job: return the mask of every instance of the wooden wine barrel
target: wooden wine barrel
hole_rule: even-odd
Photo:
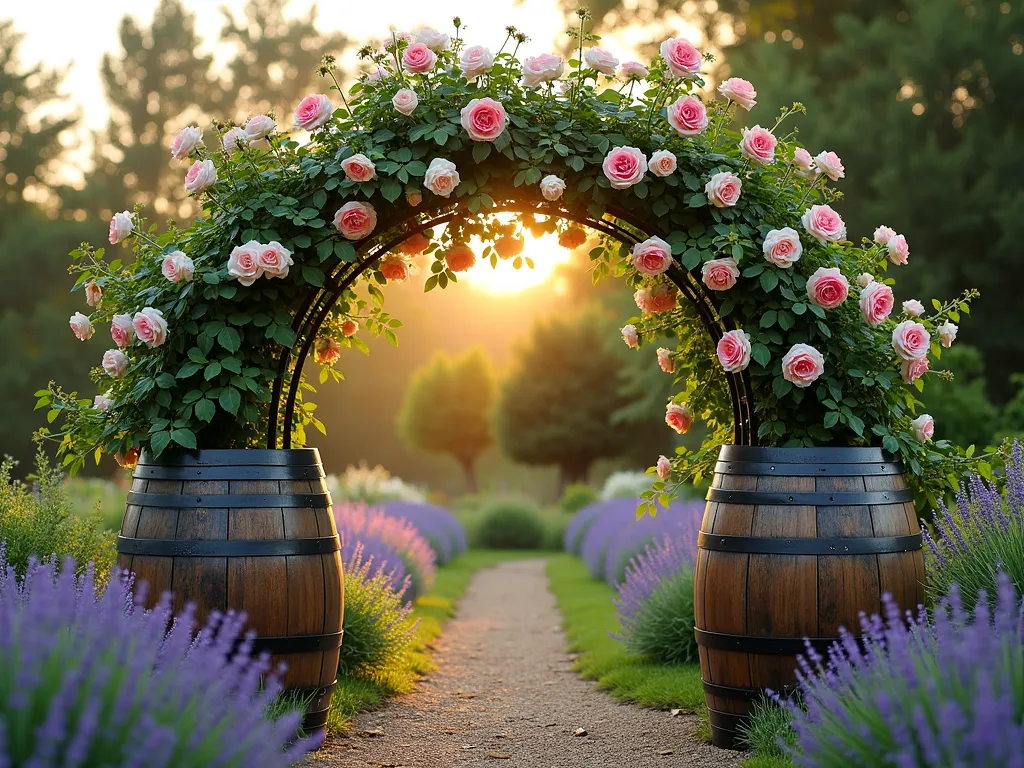
[[[782,693],[795,684],[796,655],[806,652],[804,637],[822,654],[836,638],[841,625],[859,634],[859,612],[879,612],[883,593],[889,593],[903,609],[914,609],[924,601],[924,573],[921,531],[901,465],[878,448],[769,448],[729,445],[722,446],[699,537],[695,577],[695,630],[714,745],[742,750],[738,730],[766,688]]]
[[[201,627],[212,611],[243,610],[248,616],[246,627],[258,633],[254,650],[271,652],[273,665],[286,662],[285,688],[311,701],[302,727],[310,733],[324,730],[337,671],[341,643],[344,596],[340,544],[317,449],[293,450],[213,450],[140,457],[117,542],[118,564],[149,584],[148,601],[152,606],[166,590],[172,592],[175,612],[193,602]]]

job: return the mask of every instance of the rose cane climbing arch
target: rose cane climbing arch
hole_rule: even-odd
[[[83,341],[108,323],[114,345],[94,374],[105,394],[82,401],[51,384],[38,405],[67,420],[58,437],[68,465],[78,469],[89,453],[111,452],[128,464],[142,447],[158,454],[170,447],[300,446],[310,425],[322,429],[302,370],[310,353],[322,365],[321,382],[340,375],[333,367],[345,347],[365,348],[362,330],[394,339],[399,322],[384,312],[382,286],[407,279],[415,259],[430,259],[426,289],[444,288],[479,259],[530,265],[522,232],[555,232],[570,247],[586,241],[581,225],[599,234],[599,245],[590,252],[595,277],[621,276],[632,287],[641,313],[622,329],[629,346],[676,340],[676,349],[658,348],[658,361],[680,390],[666,406],[666,423],[681,433],[699,416],[710,429],[701,449],[658,461],[651,499],[665,500],[685,478],[707,476],[719,444],[729,441],[775,445],[879,444],[904,458],[915,476],[932,486],[963,469],[967,457],[946,442],[931,442],[934,426],[914,396],[941,350],[951,344],[974,291],[933,309],[910,300],[896,317],[888,267],[908,262],[907,240],[885,226],[855,246],[833,204],[844,168],[833,152],[810,156],[782,127],[802,106],[784,109],[768,128],[730,129],[736,109],[754,110],[757,96],[751,83],[735,77],[718,86],[719,99],[704,99],[703,56],[686,40],[669,38],[651,63],[619,62],[585,31],[586,13],[581,11],[575,59],[548,54],[518,59],[526,37],[512,27],[498,52],[464,42],[458,18],[452,37],[430,29],[401,33],[359,52],[371,70],[345,91],[326,56],[321,69],[331,93],[306,96],[295,110],[296,137],[280,133],[273,117],[258,114],[239,126],[217,125],[217,144],[208,148],[199,127],[184,128],[170,149],[174,159],[194,161],[185,177],[185,190],[201,199],[204,214],[186,229],[148,229],[137,211],[115,214],[108,240],[132,245],[136,259],[128,264],[86,245],[72,255],[92,316],[76,314],[71,327]],[[487,244],[478,255],[467,246],[472,236]]]

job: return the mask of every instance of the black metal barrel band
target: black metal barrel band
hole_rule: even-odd
[[[729,462],[769,462],[779,464],[800,464],[813,463],[836,464],[865,464],[895,462],[895,456],[877,447],[858,447],[776,448],[733,444],[722,446],[719,455],[719,460]]]
[[[845,506],[888,505],[913,501],[913,492],[909,489],[903,489],[884,491],[873,491],[786,492],[752,491],[711,488],[706,497],[708,501],[731,503],[739,505],[806,506]]]
[[[339,536],[289,539],[255,540],[182,540],[131,538],[118,535],[117,540],[117,550],[119,554],[165,557],[256,557],[330,554],[340,550]]]
[[[714,473],[721,475],[788,477],[847,477],[903,475],[905,470],[900,462],[882,462],[867,464],[839,464],[817,463],[792,464],[765,462],[747,462],[718,460]]]
[[[839,538],[773,538],[721,535],[700,531],[698,538],[698,547],[707,550],[738,553],[796,555],[854,555],[900,553],[920,550],[922,546],[922,534],[887,537]]]
[[[291,449],[287,451],[244,448],[246,449],[219,449],[190,451],[186,450],[179,450],[162,454],[159,458],[155,458],[145,449],[138,460],[140,465],[186,466],[190,467],[255,466],[267,467],[292,465],[297,466],[318,466],[322,465],[318,449],[314,448]]]
[[[718,633],[695,628],[695,635],[698,645],[711,649],[769,655],[794,656],[807,653],[807,642],[820,655],[825,656],[828,650],[839,638],[772,637]]]
[[[713,740],[717,744],[724,741],[723,746],[733,749],[745,749],[746,745],[742,738],[742,728],[750,721],[750,716],[730,713],[708,708],[709,722],[713,735],[717,734],[721,737]]]
[[[211,481],[218,480],[235,481],[254,480],[258,481],[289,480],[319,480],[325,477],[322,467],[318,465],[227,466],[191,465],[187,466],[154,464],[146,465],[139,464],[133,473],[136,479],[176,480],[191,481]]]
[[[321,710],[307,712],[302,721],[302,729],[308,733],[321,729],[325,727],[329,718],[329,707]]]
[[[702,679],[703,688],[706,693],[713,696],[724,699],[748,701],[755,701],[770,697],[766,690],[761,688],[734,687],[711,683]]]
[[[272,509],[277,508],[328,508],[333,503],[330,494],[322,492],[289,494],[200,494],[192,495],[137,492],[133,491],[128,493],[127,504],[156,508],[198,508],[219,509],[242,508]]]
[[[341,647],[343,632],[322,634],[270,637],[257,637],[252,640],[254,653],[267,652],[274,655],[303,653],[324,652],[333,650]]]

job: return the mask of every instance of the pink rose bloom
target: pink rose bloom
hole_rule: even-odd
[[[763,254],[767,261],[781,268],[788,268],[800,259],[802,252],[802,245],[797,232],[788,226],[780,230],[771,230],[766,236],[763,246]]]
[[[907,361],[903,361],[900,366],[900,373],[902,378],[906,383],[910,384],[925,374],[929,368],[929,362],[927,356],[922,357]]]
[[[269,143],[266,138],[276,129],[276,124],[274,120],[266,115],[257,115],[250,118],[245,125],[245,134],[250,146],[260,149],[269,147]]]
[[[876,244],[883,245],[887,245],[888,241],[898,234],[891,228],[882,224],[875,231],[873,237]]]
[[[760,165],[768,165],[774,163],[774,154],[777,143],[776,137],[768,130],[758,125],[752,128],[742,128],[742,137],[739,148],[743,156]]]
[[[494,56],[485,46],[476,45],[468,48],[460,55],[460,69],[468,81],[472,82],[478,77],[490,71],[494,63]]]
[[[248,143],[248,138],[244,129],[236,126],[229,129],[223,136],[223,148],[230,154],[234,154],[239,146],[246,146]]]
[[[918,300],[912,299],[903,302],[903,307],[904,313],[911,317],[921,317],[925,312],[925,306]]]
[[[554,175],[548,175],[541,180],[540,185],[541,193],[545,200],[552,201],[556,201],[561,198],[566,188],[566,184],[564,180]]]
[[[217,174],[216,169],[212,160],[208,159],[195,162],[189,169],[185,178],[185,188],[190,194],[200,192],[216,183],[217,179]]]
[[[275,240],[260,247],[258,258],[258,264],[264,275],[270,278],[276,277],[281,278],[288,277],[290,265],[293,265],[292,253]]]
[[[907,320],[898,324],[892,333],[892,341],[893,347],[898,357],[903,360],[912,360],[927,355],[930,345],[930,335],[923,324],[911,320]]]
[[[379,270],[384,277],[389,282],[404,282],[409,279],[411,272],[408,264],[402,257],[395,255],[389,255],[380,262]]]
[[[911,422],[916,439],[922,443],[928,442],[932,439],[934,432],[934,420],[929,414],[922,414]]]
[[[411,189],[406,192],[406,200],[409,205],[413,207],[419,206],[422,202],[422,193],[416,189]]]
[[[747,332],[738,329],[726,332],[719,341],[716,348],[717,356],[724,370],[728,373],[734,373],[746,369],[751,359],[751,351],[750,336]]]
[[[113,405],[113,399],[109,396],[112,394],[111,390],[107,390],[107,392],[102,395],[95,395],[93,405],[94,409],[101,411],[108,411]]]
[[[418,42],[424,44],[434,51],[439,52],[445,50],[448,46],[449,40],[449,36],[432,28],[425,27],[417,32],[416,39]]]
[[[91,280],[85,287],[86,304],[91,307],[96,307],[100,305],[102,301],[103,292],[101,287],[97,284],[95,280]]]
[[[603,161],[603,171],[614,189],[624,189],[634,185],[642,180],[647,169],[647,158],[642,151],[634,147],[622,146],[611,149]]]
[[[717,291],[725,291],[734,287],[740,274],[736,260],[730,257],[705,261],[702,267],[702,280],[709,289]]]
[[[422,74],[428,72],[433,69],[437,61],[437,55],[425,43],[415,43],[408,46],[403,53],[402,58],[402,62],[403,66],[407,72],[415,74]]]
[[[860,288],[865,288],[874,281],[874,277],[870,273],[864,272],[859,275],[857,279],[857,283]]]
[[[672,38],[663,42],[660,47],[660,52],[668,67],[670,75],[676,79],[682,79],[689,78],[700,72],[702,64],[702,57],[700,52],[689,42],[681,38]]]
[[[341,162],[341,167],[348,179],[358,183],[369,181],[376,178],[375,164],[368,157],[361,153],[357,153],[347,158]]]
[[[350,201],[342,206],[336,213],[334,217],[334,224],[339,233],[348,240],[360,240],[370,235],[376,227],[377,219],[375,210],[371,204],[357,201]]]
[[[262,274],[262,270],[259,264],[259,257],[262,245],[253,239],[241,246],[236,246],[229,256],[227,267],[229,276],[236,278],[240,284],[247,287],[252,285]]]
[[[346,319],[341,326],[341,330],[344,337],[352,337],[358,332],[359,328],[358,322],[352,319]]]
[[[691,427],[693,420],[693,414],[686,404],[678,404],[670,401],[666,407],[666,424],[679,434],[685,434]]]
[[[473,141],[493,142],[504,132],[506,123],[506,112],[501,103],[490,98],[472,99],[461,111],[461,122],[462,126]]]
[[[128,359],[124,353],[118,349],[105,351],[102,360],[102,366],[105,372],[112,378],[118,378],[124,375],[127,368]]]
[[[829,178],[833,181],[837,181],[845,177],[845,169],[839,157],[834,152],[828,151],[824,151],[817,155],[814,159],[815,166]]]
[[[129,211],[124,211],[119,213],[115,213],[110,221],[108,239],[111,244],[117,244],[124,240],[133,230],[134,226],[132,215]]]
[[[818,379],[824,373],[823,358],[820,352],[810,345],[799,343],[793,345],[783,358],[782,365],[783,378],[800,388],[805,388]]]
[[[849,286],[847,279],[842,274],[839,268],[828,268],[820,267],[808,279],[806,288],[809,301],[827,310],[836,309],[847,299]]]
[[[663,481],[667,481],[671,474],[671,465],[669,460],[665,455],[660,455],[656,464],[656,472],[658,477]]]
[[[677,158],[671,151],[665,150],[657,150],[651,157],[648,163],[649,170],[655,175],[661,177],[669,176],[675,172],[677,168]]]
[[[172,283],[190,282],[193,276],[195,268],[194,263],[185,253],[179,250],[176,250],[164,256],[161,269],[162,275]]]
[[[847,234],[845,224],[840,216],[829,205],[814,205],[802,215],[801,222],[807,232],[822,243],[835,242],[845,239]]]
[[[863,315],[869,326],[874,327],[885,321],[892,312],[894,305],[894,298],[892,290],[889,286],[879,282],[871,282],[860,294],[859,304]]]
[[[675,362],[672,356],[671,350],[664,348],[658,348],[657,353],[657,359],[660,367],[663,372],[670,374],[674,373],[675,369]]]
[[[638,289],[633,296],[638,307],[644,312],[651,314],[658,314],[668,312],[674,309],[677,304],[678,291],[674,285],[661,284],[651,287]]]
[[[119,348],[124,348],[129,344],[134,333],[134,329],[132,323],[131,315],[127,314],[115,314],[112,320],[110,332],[112,339]]]
[[[667,242],[657,237],[652,237],[645,241],[635,244],[632,250],[632,262],[635,269],[642,274],[650,276],[657,276],[667,271],[672,262],[671,247]]]
[[[370,83],[375,83],[380,81],[385,78],[386,73],[384,69],[378,66],[375,70],[366,73],[362,76],[365,82]],[[403,32],[398,34],[404,34]]]
[[[396,92],[392,100],[392,104],[395,110],[406,116],[413,114],[417,107],[419,102],[417,94],[412,89],[404,88]]]
[[[90,319],[85,315],[77,311],[69,320],[69,326],[78,340],[83,341],[89,340],[93,335],[95,331]]]
[[[910,251],[905,236],[898,234],[889,239],[886,244],[889,261],[896,265],[907,265]]]
[[[171,156],[176,160],[185,160],[195,149],[205,147],[203,140],[201,129],[196,126],[189,126],[182,129],[174,138],[171,145]]]
[[[584,52],[584,61],[588,66],[605,75],[614,76],[619,60],[612,55],[609,51],[598,47],[591,47]]]
[[[955,340],[958,332],[958,325],[948,320],[941,325],[936,329],[939,335],[941,346],[945,348],[949,348]]]
[[[159,347],[165,342],[169,329],[161,311],[151,307],[145,307],[133,317],[133,325],[137,338],[151,348]]]
[[[306,130],[311,132],[324,126],[330,118],[334,110],[334,106],[328,96],[321,94],[307,95],[301,100],[294,112],[294,123],[297,128]]]
[[[622,64],[620,70],[620,76],[626,80],[641,80],[645,78],[649,75],[649,71],[647,67],[640,63],[635,61],[627,61]]]
[[[756,104],[756,99],[757,93],[753,86],[749,81],[737,77],[733,77],[726,80],[719,85],[718,92],[727,99],[735,102],[749,112]]]
[[[707,128],[709,121],[705,105],[700,99],[692,95],[687,95],[681,97],[667,108],[667,120],[679,135],[689,137],[697,136]]]
[[[711,177],[705,186],[705,193],[709,202],[718,208],[735,206],[740,197],[742,186],[741,179],[731,172],[720,172]]]
[[[445,255],[445,261],[449,269],[453,272],[464,272],[471,268],[476,262],[476,255],[470,246],[464,243],[457,243],[450,248]]]
[[[805,178],[810,178],[816,176],[817,172],[813,167],[813,159],[807,150],[803,147],[799,147],[794,151],[793,164],[796,170],[796,174]]]
[[[460,176],[454,163],[442,158],[434,158],[430,163],[424,176],[424,186],[434,193],[443,197],[449,197],[461,181]]]
[[[628,324],[623,327],[620,332],[624,341],[629,348],[636,349],[639,345],[639,339],[637,330],[635,326],[631,324]]]
[[[528,57],[524,60],[522,65],[523,83],[525,87],[535,87],[546,82],[551,82],[562,76],[565,66],[564,60],[561,56],[550,54],[541,54],[535,57]]]

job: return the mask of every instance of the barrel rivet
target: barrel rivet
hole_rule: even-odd
[[[793,496],[789,496],[788,499],[789,502],[793,502],[794,501],[794,497]]]
[[[202,499],[201,497],[197,497],[196,500],[196,504],[201,503]]]
[[[830,496],[830,501],[835,501],[834,496]]]
[[[882,495],[884,499],[888,499],[889,497],[887,493],[886,493]]]
[[[771,466],[770,469],[770,471],[775,471],[775,467],[773,466]]]
[[[849,551],[849,546],[844,546],[844,551]]]

